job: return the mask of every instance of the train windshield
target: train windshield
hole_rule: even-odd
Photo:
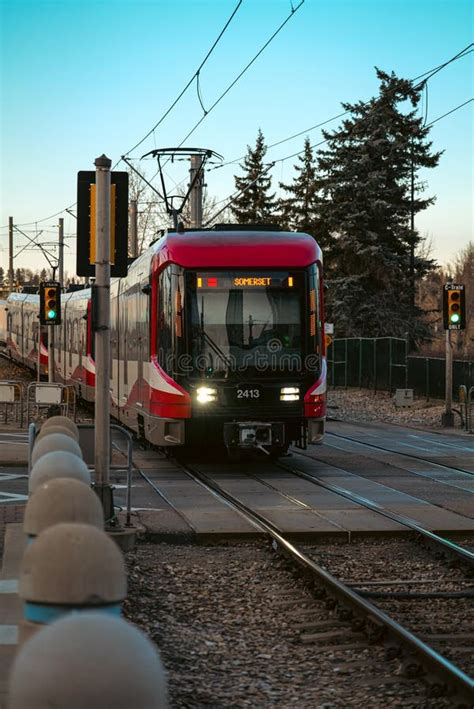
[[[233,272],[206,272],[188,273],[187,286],[187,301],[188,339],[193,371],[196,375],[210,377],[230,376],[234,373],[254,372],[261,376],[277,376],[280,372],[301,371],[303,328],[302,310],[304,290],[304,274],[300,272],[291,273],[278,271],[254,272]]]

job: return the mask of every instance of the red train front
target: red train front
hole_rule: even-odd
[[[111,348],[112,370],[110,385],[112,415],[151,443],[164,447],[188,445],[212,446],[224,443],[230,451],[257,448],[273,455],[282,454],[292,442],[301,447],[322,440],[326,410],[326,366],[323,319],[322,256],[316,241],[310,235],[257,228],[222,227],[218,229],[167,233],[131,264],[127,276],[111,283]],[[62,296],[62,323],[54,329],[54,380],[75,385],[79,396],[91,402],[95,401],[95,369],[90,288]],[[11,295],[8,300],[7,346],[9,355],[29,366],[35,366],[29,354],[40,298]]]
[[[321,251],[313,238],[307,234],[248,229],[241,227],[168,234],[158,244],[152,261],[150,297],[151,301],[149,404],[149,415],[142,420],[148,438],[161,445],[197,444],[206,445],[224,441],[229,450],[258,448],[275,455],[283,453],[291,442],[302,447],[320,440],[324,432],[326,389],[326,364],[324,348]]]

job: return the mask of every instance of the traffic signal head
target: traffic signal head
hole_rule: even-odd
[[[60,284],[56,282],[47,282],[40,285],[40,321],[42,325],[49,325],[47,324],[57,325],[61,323],[61,313],[60,292],[61,294]]]
[[[465,292],[464,285],[456,284],[445,284],[443,294],[443,313],[444,329],[451,330],[460,330],[465,329]]]

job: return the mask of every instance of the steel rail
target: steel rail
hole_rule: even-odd
[[[426,462],[435,467],[450,471],[460,472],[473,477],[474,472],[465,469],[452,466],[448,466],[444,464],[435,462],[430,459],[401,451],[396,451],[390,448],[386,448],[372,443],[363,442],[349,436],[337,433],[326,431],[327,435],[333,436],[345,440],[350,441],[359,445],[368,447],[385,452],[413,459],[419,461]]]
[[[463,547],[421,526],[415,520],[390,511],[380,505],[379,504],[346,489],[323,480],[309,473],[297,469],[277,461],[276,465],[282,469],[348,499],[413,530],[432,543],[439,547],[453,557],[468,565],[470,569],[474,569],[474,553]],[[341,469],[336,466],[326,463],[325,464],[336,469]],[[304,456],[314,460],[311,456]],[[298,451],[298,455],[305,455],[300,453]]]
[[[440,679],[450,687],[460,693],[465,700],[471,703],[474,697],[474,681],[461,670],[381,610],[362,597],[355,591],[348,587],[306,555],[285,538],[274,524],[262,515],[248,507],[237,498],[226,491],[206,474],[186,464],[180,463],[182,470],[192,479],[213,494],[219,496],[243,515],[251,524],[257,525],[273,539],[296,562],[315,577],[343,606],[367,617],[375,627],[381,629],[395,642],[403,645],[416,655],[422,665],[430,671],[438,680]]]

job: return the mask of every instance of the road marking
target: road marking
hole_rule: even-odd
[[[429,439],[424,438],[420,436],[414,434],[410,434],[410,437],[422,440],[433,444],[438,446],[442,446],[450,448],[457,450],[462,450],[466,451],[470,453],[474,453],[474,447],[468,447],[441,442]]]
[[[0,625],[0,645],[18,645],[18,625]]]
[[[12,594],[18,592],[18,579],[6,579],[4,580],[0,580],[0,594]]]

